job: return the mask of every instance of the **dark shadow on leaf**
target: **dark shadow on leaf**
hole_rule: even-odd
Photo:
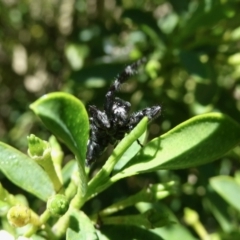
[[[70,227],[73,231],[78,232],[80,231],[80,228],[78,220],[74,215],[71,215],[70,218],[69,225],[69,229]]]

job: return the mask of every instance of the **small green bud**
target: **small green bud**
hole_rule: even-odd
[[[22,227],[26,225],[31,222],[31,211],[28,207],[19,205],[15,206],[13,206],[13,207],[9,209],[7,216],[9,223],[13,226],[18,227]]]
[[[29,154],[31,157],[36,156],[43,156],[45,150],[49,148],[49,146],[48,142],[44,141],[32,134],[26,138],[28,138],[28,150]]]
[[[46,141],[42,140],[34,135],[32,133],[28,138],[28,143],[29,147],[28,152],[29,156],[35,161],[43,168],[50,178],[53,184],[56,191],[57,192],[61,189],[62,185],[62,184],[60,180],[61,178],[61,174],[59,173],[59,178],[58,176],[51,156],[52,150],[50,144]],[[58,172],[62,172],[61,171],[61,169],[58,169],[62,166],[57,166]]]
[[[47,208],[51,214],[51,215],[56,216],[63,215],[67,211],[69,207],[69,203],[67,197],[61,194],[57,194],[49,198],[47,204]]]

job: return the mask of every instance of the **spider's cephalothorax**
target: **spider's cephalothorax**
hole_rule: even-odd
[[[135,73],[138,66],[142,64],[145,60],[141,59],[131,65],[127,66],[116,78],[114,82],[110,87],[105,97],[104,110],[100,110],[95,107],[97,106],[89,106],[90,124],[90,137],[87,146],[86,165],[89,166],[96,161],[106,148],[110,144],[114,145],[120,140],[124,137],[125,133],[129,132],[140,122],[143,117],[148,117],[149,122],[153,120],[159,116],[162,108],[158,105],[146,108],[142,110],[135,113],[129,114],[131,105],[130,103],[114,96],[119,89],[122,83],[124,83],[129,77]]]

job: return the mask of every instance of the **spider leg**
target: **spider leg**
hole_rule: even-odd
[[[155,119],[159,116],[160,116],[161,112],[161,107],[159,105],[155,105],[157,106],[148,107],[142,110],[132,114],[131,115],[129,118],[128,128],[130,132],[139,122],[140,122],[142,118],[146,116],[148,118],[149,122],[153,121]]]
[[[161,111],[161,107],[157,105],[158,106],[149,107],[137,112],[132,114],[129,119],[128,127],[128,131],[130,131],[140,122],[143,117],[148,117],[149,122],[153,121],[155,119],[160,115]],[[140,139],[137,139],[137,142],[142,148],[143,146],[139,140]]]
[[[137,139],[137,143],[143,148],[143,146],[139,139]]]
[[[107,115],[110,116],[112,115],[112,109],[114,102],[115,96],[115,92],[119,91],[121,84],[125,82],[129,77],[136,73],[137,68],[143,63],[147,60],[144,58],[141,59],[130,65],[129,65],[118,75],[113,83],[110,87],[105,97],[105,99],[104,110],[105,110]]]

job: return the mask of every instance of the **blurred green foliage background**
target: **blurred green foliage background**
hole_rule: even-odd
[[[128,64],[142,57],[147,57],[149,63],[143,68],[123,86],[119,96],[131,102],[133,111],[155,104],[161,104],[163,111],[161,117],[150,126],[150,138],[162,134],[183,121],[195,115],[208,112],[217,111],[227,114],[238,122],[240,118],[240,0],[146,0],[90,0],[86,1],[80,0],[0,0],[0,140],[8,143],[26,152],[27,144],[26,136],[32,133],[46,139],[49,135],[29,109],[29,105],[39,97],[49,92],[60,91],[70,92],[81,99],[86,105],[93,104],[101,107],[109,85],[116,75]],[[181,220],[183,213],[185,205],[196,210],[205,226],[210,232],[219,230],[229,234],[225,239],[232,239],[229,232],[236,232],[240,216],[223,201],[220,209],[224,207],[226,211],[224,225],[210,207],[217,202],[220,203],[220,199],[214,200],[208,185],[209,177],[221,174],[231,175],[238,174],[240,151],[239,146],[225,157],[214,163],[194,169],[171,172],[160,172],[128,179],[127,186],[133,192],[152,181],[165,181],[174,178],[184,185],[178,197],[168,199],[167,205]],[[119,195],[123,189],[119,184]]]

